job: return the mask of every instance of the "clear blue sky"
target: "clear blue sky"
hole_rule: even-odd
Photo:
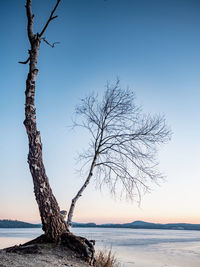
[[[82,97],[92,91],[102,92],[106,82],[115,80],[116,76],[120,77],[122,86],[128,86],[135,91],[138,105],[143,105],[145,112],[165,114],[173,133],[172,141],[159,151],[160,168],[166,175],[166,182],[154,187],[152,193],[144,196],[140,208],[136,204],[112,199],[105,188],[100,192],[95,190],[95,184],[91,184],[77,206],[75,217],[75,221],[116,222],[132,221],[138,219],[161,222],[179,221],[200,223],[200,198],[199,194],[200,182],[199,152],[200,148],[200,104],[200,0],[62,0],[57,11],[59,18],[51,23],[45,35],[49,42],[59,41],[61,43],[53,49],[42,43],[38,62],[39,73],[36,88],[36,99],[38,126],[41,132],[46,168],[54,193],[62,209],[68,209],[70,201],[80,186],[82,181],[74,170],[78,167],[75,163],[76,153],[82,148],[87,147],[87,136],[81,131],[72,132],[66,127],[71,123],[74,107]],[[0,218],[18,219],[35,222],[39,221],[38,210],[34,199],[32,182],[27,163],[28,143],[23,123],[24,117],[24,99],[25,83],[28,66],[16,63],[26,59],[29,46],[26,34],[25,0],[0,0],[0,23],[1,27],[0,58],[1,69],[0,80],[0,152]],[[56,1],[52,0],[33,0],[33,11],[35,15],[35,30],[40,31]]]

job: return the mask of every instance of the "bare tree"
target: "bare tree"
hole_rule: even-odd
[[[100,185],[104,184],[108,185],[112,193],[116,193],[117,188],[121,188],[121,192],[125,193],[126,197],[132,199],[135,195],[141,197],[141,191],[149,191],[149,182],[156,182],[162,176],[156,168],[157,162],[156,157],[157,148],[159,144],[164,143],[170,139],[170,131],[166,125],[164,117],[158,115],[154,116],[146,115],[142,114],[142,110],[135,103],[135,99],[134,95],[129,89],[125,90],[121,89],[118,79],[115,85],[108,85],[102,100],[100,102],[97,96],[92,95],[83,99],[81,103],[76,109],[76,113],[79,119],[75,121],[75,126],[79,126],[87,129],[90,133],[91,141],[88,150],[80,155],[80,159],[84,160],[84,166],[88,171],[87,177],[83,185],[72,200],[68,216],[67,225],[71,226],[75,206],[77,201],[81,196],[93,176],[97,180]]]
[[[57,0],[56,4],[51,13],[49,18],[40,33],[33,33],[33,21],[34,17],[31,6],[32,2],[31,0],[26,0],[26,11],[28,23],[27,27],[27,31],[30,44],[29,57],[24,63],[29,63],[29,71],[26,82],[26,89],[25,94],[26,98],[25,109],[25,117],[24,124],[26,128],[27,133],[29,142],[29,147],[28,162],[29,166],[32,176],[34,185],[34,189],[36,200],[38,204],[41,218],[42,222],[42,227],[48,238],[53,240],[57,240],[63,232],[68,232],[65,222],[62,216],[57,202],[54,196],[50,187],[48,179],[43,162],[42,155],[42,145],[41,140],[40,133],[37,128],[36,119],[35,96],[35,85],[36,79],[38,72],[37,63],[39,52],[39,50],[43,34],[44,34],[50,22],[57,17],[54,14],[61,0]]]
[[[40,33],[34,33],[33,28],[34,21],[33,23],[34,16],[32,12],[32,0],[26,0],[26,11],[28,23],[27,30],[28,38],[30,43],[29,58],[24,62],[19,62],[26,65],[29,61],[29,70],[26,82],[25,101],[25,117],[24,124],[28,135],[29,145],[28,162],[34,185],[34,192],[39,209],[42,223],[42,227],[48,240],[55,241],[60,241],[67,246],[75,250],[85,257],[87,258],[94,252],[90,253],[91,244],[86,239],[77,237],[71,234],[69,231],[63,216],[60,212],[59,206],[52,192],[45,169],[42,156],[42,146],[40,134],[37,128],[36,118],[35,97],[35,83],[38,72],[37,63],[40,45],[42,40],[46,43],[50,45],[43,36],[51,21],[58,17],[54,15],[54,14],[61,0],[57,0],[57,1],[49,17]],[[54,47],[55,43],[50,46]]]

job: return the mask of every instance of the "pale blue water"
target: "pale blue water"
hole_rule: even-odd
[[[122,266],[127,267],[200,267],[200,231],[167,230],[154,230],[134,229],[88,228],[74,228],[73,232],[78,235],[84,236],[90,239],[96,239],[96,249],[112,249]],[[42,233],[42,230],[37,228],[33,229],[4,229],[0,228],[0,248],[1,248],[25,242],[36,237]]]

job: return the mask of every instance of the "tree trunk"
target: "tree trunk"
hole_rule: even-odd
[[[49,18],[40,34],[33,34],[33,20],[34,16],[31,9],[32,0],[26,0],[26,10],[28,22],[27,29],[28,36],[31,48],[29,51],[29,56],[27,60],[19,63],[26,64],[30,61],[29,66],[29,71],[26,82],[25,101],[25,118],[24,123],[27,132],[29,143],[28,163],[33,180],[35,197],[39,208],[42,224],[42,229],[44,230],[45,234],[29,242],[29,245],[59,241],[57,244],[62,247],[67,247],[75,251],[81,257],[92,264],[94,261],[94,242],[91,242],[84,238],[73,235],[69,230],[63,216],[61,215],[59,206],[52,192],[45,170],[42,157],[42,146],[40,133],[37,129],[36,119],[35,96],[35,83],[38,72],[37,66],[37,62],[41,40],[43,39],[42,36],[51,21],[57,17],[54,13],[60,1],[61,0],[57,0],[56,4],[51,13]],[[11,251],[27,251],[26,243],[24,245],[11,248]],[[33,250],[35,251],[35,246],[32,246]]]
[[[102,145],[103,136],[104,132],[105,124],[106,117],[105,117],[102,123],[100,134],[101,135],[97,134],[95,141],[95,151],[94,155],[89,171],[89,173],[83,185],[75,196],[72,200],[69,211],[68,216],[67,223],[67,227],[71,227],[72,225],[72,218],[73,216],[76,203],[80,197],[81,197],[83,192],[86,188],[90,182],[91,178],[92,178],[94,169],[96,165],[97,157],[98,159],[100,149]]]
[[[90,168],[90,170],[86,180],[85,181],[83,185],[80,189],[76,195],[72,200],[69,211],[68,216],[67,223],[67,227],[71,227],[72,225],[72,218],[73,216],[76,203],[80,197],[81,197],[84,190],[85,190],[89,183],[93,175],[93,170],[94,170],[97,158],[98,152],[96,152]]]
[[[74,212],[75,207],[77,200],[81,197],[84,190],[85,190],[89,183],[91,179],[93,174],[92,175],[92,171],[88,176],[85,182],[74,198],[72,200],[69,211],[68,216],[67,222],[67,226],[70,227],[72,226],[72,219]]]
[[[50,187],[48,179],[43,162],[42,155],[42,145],[41,140],[40,133],[37,129],[36,118],[36,110],[34,101],[35,99],[35,83],[38,71],[37,66],[37,60],[39,52],[40,42],[40,36],[37,34],[32,37],[31,42],[31,50],[29,50],[30,58],[29,71],[26,82],[26,89],[25,94],[26,98],[25,109],[25,118],[24,123],[27,132],[29,143],[28,163],[32,175],[34,186],[34,191],[37,203],[39,207],[40,214],[42,222],[42,228],[48,238],[55,241],[58,240],[61,234],[65,233],[69,231],[64,220],[64,219],[60,213],[60,209]]]

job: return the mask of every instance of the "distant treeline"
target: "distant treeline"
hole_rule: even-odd
[[[178,223],[162,224],[143,222],[145,221],[134,221],[134,222],[122,224],[103,224],[99,225],[91,222],[92,223],[73,223],[73,227],[82,227],[109,228],[120,228],[139,229],[155,229],[176,230],[200,230],[200,224],[196,224]],[[42,224],[33,224],[25,222],[14,220],[0,220],[0,228],[40,228]]]
[[[39,224],[33,224],[20,221],[14,220],[0,220],[0,228],[38,228],[42,226]]]
[[[104,224],[98,225],[94,223],[84,223],[86,224],[80,223],[73,223],[73,227],[90,227],[109,228],[120,228],[139,229],[156,229],[175,230],[200,230],[200,224],[196,224],[178,223],[160,224],[155,223],[151,223],[140,221],[134,221],[134,222],[122,224]]]

